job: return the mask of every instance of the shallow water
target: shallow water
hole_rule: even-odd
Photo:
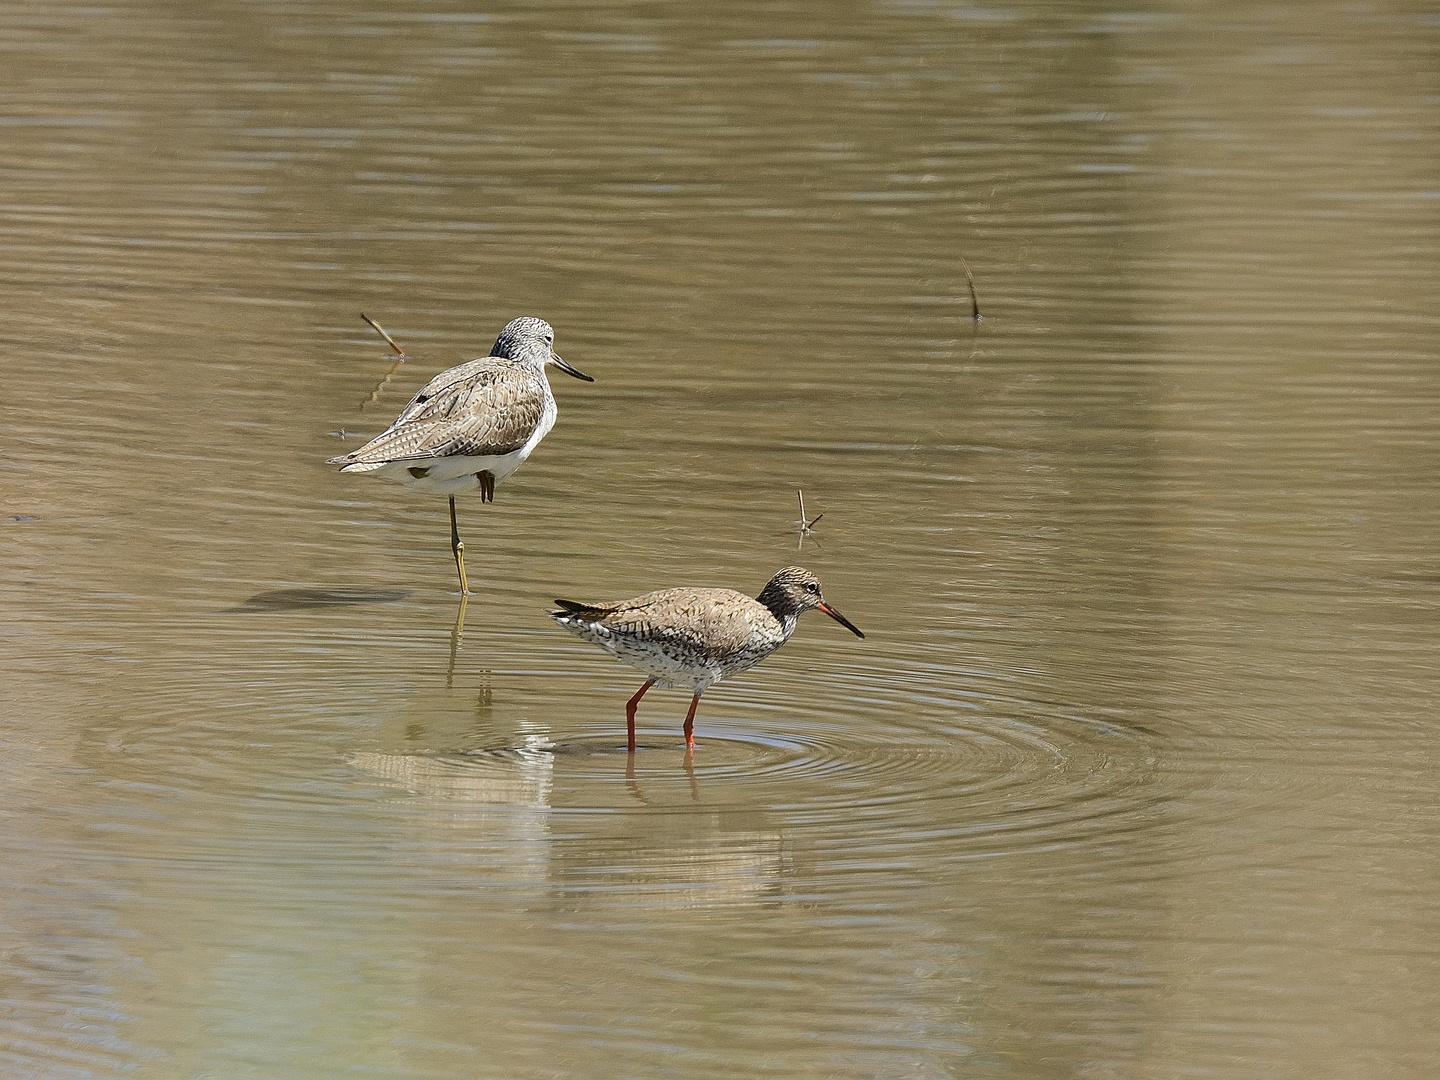
[[[0,8],[4,381],[0,426],[0,884],[0,1061],[8,1075],[84,1077],[1421,1077],[1440,1064],[1435,751],[1440,427],[1437,22],[1421,5],[959,6],[943,3],[660,5],[298,3],[76,7],[43,2]],[[560,422],[492,505],[459,502],[473,597],[459,608],[444,504],[322,463],[378,430],[434,371],[481,353],[515,314],[549,318],[560,353],[597,382],[554,377]],[[773,659],[705,695],[693,760],[683,754],[684,693],[652,691],[640,707],[640,752],[625,755],[623,705],[642,678],[549,623],[551,598],[612,599],[679,582],[754,590],[792,561],[813,569],[865,640],[814,614]],[[381,320],[413,357],[385,381],[391,357],[357,312]],[[973,269],[985,319],[972,323],[961,258]],[[795,533],[800,488],[817,532]]]

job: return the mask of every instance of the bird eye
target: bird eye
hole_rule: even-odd
[[[819,595],[820,590],[818,583],[810,582],[805,585],[806,590],[811,593]]]

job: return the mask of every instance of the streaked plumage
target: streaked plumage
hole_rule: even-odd
[[[553,329],[537,317],[511,320],[499,336],[490,354],[439,373],[412,398],[389,428],[357,450],[328,460],[346,473],[372,473],[420,490],[450,496],[452,540],[463,591],[468,593],[454,507],[455,493],[479,488],[482,501],[493,501],[494,487],[519,467],[554,425],[558,409],[543,369],[552,363],[579,379],[594,381],[553,353]]]
[[[684,726],[688,747],[693,748],[693,719],[700,697],[711,684],[752,666],[786,643],[803,612],[817,608],[863,638],[863,634],[823,599],[817,577],[801,567],[786,567],[775,574],[756,599],[730,589],[674,588],[648,593],[629,600],[594,605],[558,600],[559,610],[548,612],[557,623],[645,673],[649,678],[627,705],[628,748],[634,751],[634,716],[639,700],[651,686],[689,688],[694,695]]]

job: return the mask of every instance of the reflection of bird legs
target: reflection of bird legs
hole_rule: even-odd
[[[467,599],[466,594],[462,593],[459,604],[455,623],[451,633],[449,660],[447,671],[446,686],[448,690],[452,687],[454,671],[458,648],[463,636]]]
[[[632,796],[644,805],[649,805],[649,801],[641,792],[635,777],[635,755],[633,750],[627,752],[626,773],[626,786]]]
[[[455,499],[452,494],[449,498],[450,517],[452,528],[452,549],[455,559],[459,576],[462,597],[469,595],[468,587],[463,558],[464,546],[459,536],[456,515]]]
[[[682,759],[682,766],[687,776],[693,803],[699,801],[699,792],[694,770],[693,754],[688,747]]]
[[[644,796],[637,782],[635,770],[635,752],[627,751],[625,778],[627,790],[636,800],[645,805],[650,805],[650,801]],[[682,767],[687,777],[693,802],[699,802],[699,791],[694,769],[693,753],[688,747],[682,758]]]

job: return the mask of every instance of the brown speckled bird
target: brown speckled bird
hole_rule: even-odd
[[[423,491],[449,495],[452,545],[463,595],[469,593],[455,509],[454,493],[479,488],[483,502],[493,501],[495,486],[520,466],[554,425],[558,409],[544,370],[548,363],[581,380],[593,382],[592,378],[571,366],[553,352],[553,328],[542,319],[526,317],[513,320],[504,327],[489,355],[440,372],[415,395],[388,429],[352,453],[329,459],[346,473],[372,473]]]
[[[690,688],[694,694],[683,726],[688,750],[694,750],[693,721],[701,695],[714,682],[755,665],[785,643],[794,631],[800,614],[817,608],[863,639],[864,634],[824,600],[818,578],[801,567],[786,567],[775,574],[756,599],[729,589],[672,588],[613,603],[585,604],[557,599],[560,610],[548,612],[556,622],[648,675],[648,679],[626,705],[628,750],[635,751],[635,714],[640,699],[651,686]]]

